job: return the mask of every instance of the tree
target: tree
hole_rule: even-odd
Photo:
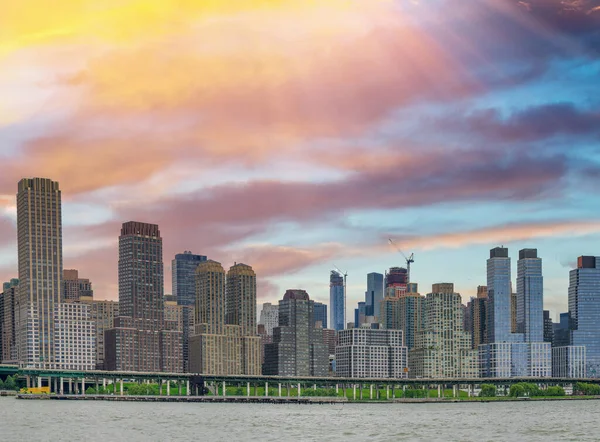
[[[18,387],[17,386],[16,382],[13,377],[9,376],[8,376],[5,381],[4,384],[4,389],[7,390],[17,390]]]
[[[0,380],[0,390],[3,390],[4,388],[4,382],[1,378]]]
[[[547,388],[546,393],[545,391],[546,396],[558,396],[556,397],[565,396],[565,394],[566,394],[564,390],[561,386],[552,386]]]
[[[525,390],[522,384],[515,384],[510,387],[510,391],[509,395],[512,397],[523,397],[525,394]]]
[[[496,397],[497,392],[496,387],[495,385],[489,384],[482,384],[481,387],[480,397],[485,397],[483,398],[490,397]]]

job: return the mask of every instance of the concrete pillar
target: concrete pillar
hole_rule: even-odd
[[[336,395],[339,395],[339,384],[336,384]]]
[[[280,397],[282,397],[282,386],[280,382],[278,385],[279,398]]]
[[[373,386],[371,383],[370,388],[370,398],[372,401],[373,397]]]
[[[180,380],[178,380],[178,396],[182,396],[182,381]]]
[[[457,385],[453,385],[453,398],[456,398],[457,396],[457,387],[458,387]]]
[[[265,382],[265,396],[268,397],[269,395],[269,383],[267,382]]]
[[[64,394],[64,378],[62,377],[61,376],[60,381],[59,394],[62,395]]]
[[[99,379],[97,378],[95,378],[95,386],[96,394],[100,393],[99,392]]]
[[[441,398],[441,385],[438,384],[438,398]]]
[[[313,390],[316,391],[317,389],[317,387],[315,383],[313,386]]]
[[[226,397],[226,383],[224,380],[222,383],[222,387],[223,391],[222,393],[223,397]]]
[[[186,395],[189,396],[191,395],[190,387],[190,383],[189,380],[190,379],[186,380]]]
[[[390,390],[389,385],[386,385],[386,399],[389,400],[390,398]]]
[[[356,384],[353,384],[353,399],[356,400],[357,398]]]
[[[166,395],[169,396],[170,396],[170,380],[167,379],[166,386],[167,386],[166,391]]]
[[[103,389],[106,390],[106,378],[103,378]]]
[[[120,379],[120,395],[123,396],[124,392],[124,383],[123,379]]]
[[[38,388],[41,388],[42,386],[42,379],[39,375],[37,378],[37,384]]]
[[[84,395],[85,395],[85,378],[82,378],[81,385],[81,394]]]
[[[26,378],[26,387],[27,389],[31,388],[31,379],[29,375],[27,375]]]
[[[297,387],[298,389],[298,396],[296,397],[300,398],[301,396],[301,387],[300,382]]]
[[[53,380],[54,382],[54,391],[52,391],[56,394],[60,393],[59,392],[58,387],[58,378],[55,377]]]
[[[250,397],[250,384],[251,383],[247,382],[247,397]]]

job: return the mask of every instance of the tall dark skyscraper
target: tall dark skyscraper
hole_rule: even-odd
[[[517,265],[517,329],[519,333],[524,333],[524,342],[544,342],[543,293],[542,259],[537,256],[537,249],[524,249],[519,252],[519,259]]]
[[[177,254],[172,261],[172,294],[176,297],[178,305],[194,306],[196,301],[195,271],[200,263],[206,261],[208,257],[201,255],[195,255],[190,251],[186,251],[182,254]]]
[[[314,322],[315,324],[320,321],[323,329],[326,329],[328,326],[328,316],[327,305],[319,302],[314,302]]]
[[[343,330],[345,327],[345,313],[344,290],[345,290],[344,283],[344,277],[336,271],[331,271],[330,278],[330,326],[335,330]]]
[[[587,377],[600,378],[600,331],[599,327],[600,321],[600,256],[582,256],[578,258],[577,268],[570,271],[569,300],[569,324],[571,331],[570,344],[574,346],[586,346],[586,365]]]
[[[138,222],[128,222],[123,224],[119,241],[119,317],[115,318],[114,328],[105,331],[105,365],[108,370],[129,371],[160,371],[179,372],[183,371],[183,332],[179,330],[166,330],[164,318],[164,300],[162,242],[158,225]]]
[[[156,321],[155,326],[162,327],[164,316],[164,288],[162,250],[162,240],[158,225],[135,222],[128,222],[123,224],[119,241],[119,303],[120,315],[138,319]]]
[[[369,273],[367,276],[367,287],[365,303],[366,313],[365,311],[366,316],[374,316],[381,322],[380,314],[381,303],[384,297],[384,275],[377,273]]]
[[[279,304],[279,326],[274,329],[273,343],[265,345],[265,355],[264,374],[268,375],[291,376],[327,376],[329,363],[328,357],[329,351],[323,340],[323,330],[314,328],[314,302],[310,300],[308,293],[303,290],[288,290]]]
[[[18,266],[20,283],[16,301],[16,312],[15,316],[18,353],[18,359],[29,367],[44,368],[57,368],[57,361],[55,355],[55,311],[61,301],[63,272],[61,194],[59,183],[48,179],[34,178],[21,180],[18,185],[17,204]]]

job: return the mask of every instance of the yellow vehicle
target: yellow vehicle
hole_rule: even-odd
[[[41,387],[37,388],[24,388],[19,392],[26,394],[50,394],[50,387]]]

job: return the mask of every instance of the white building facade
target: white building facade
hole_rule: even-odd
[[[402,330],[388,330],[365,328],[356,328],[338,331],[339,344],[336,348],[336,375],[340,377],[355,378],[391,378],[396,379],[408,377],[408,366],[407,347],[404,346]]]
[[[587,362],[586,357],[586,346],[564,346],[562,347],[556,347],[552,348],[552,377],[569,378],[587,378],[586,367]]]
[[[96,330],[95,321],[91,319],[89,304],[77,303],[58,303],[55,309],[55,335],[54,337],[57,368],[67,370],[96,370]]]

